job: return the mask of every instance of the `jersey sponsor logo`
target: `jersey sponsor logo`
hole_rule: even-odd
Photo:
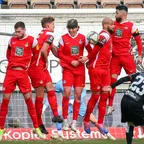
[[[12,44],[16,44],[16,42],[12,42]]]
[[[128,27],[124,27],[124,29],[128,29]]]
[[[66,45],[70,43],[68,42],[65,43]]]
[[[79,47],[77,46],[72,46],[71,49],[71,55],[79,55]]]
[[[118,37],[122,37],[122,29],[116,29],[116,31],[115,35]]]
[[[23,56],[24,50],[24,48],[20,47],[16,47],[15,55],[18,56]]]
[[[131,91],[127,90],[125,93],[126,95],[137,101],[141,98],[138,96],[138,95]]]

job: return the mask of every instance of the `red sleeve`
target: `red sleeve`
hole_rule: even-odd
[[[88,53],[92,51],[92,48],[89,42],[85,47]]]
[[[100,35],[100,37],[97,43],[92,50],[88,55],[89,56],[87,56],[89,60],[96,56],[96,55],[99,51],[104,45],[107,41],[108,41],[104,35]]]
[[[8,61],[9,61],[11,53],[11,48],[9,44],[8,46],[6,54],[6,57]]]
[[[140,35],[138,35],[134,37],[136,41],[138,49],[138,55],[140,55],[141,57],[142,53],[142,43]]]
[[[99,45],[95,45],[93,49],[88,55],[89,56],[87,56],[89,60],[96,56],[96,55],[99,51],[101,49]]]
[[[137,44],[138,51],[138,55],[140,55],[141,57],[142,53],[142,43],[141,39],[138,28],[136,27],[134,26],[136,25],[133,25],[132,30],[132,36],[134,37]]]
[[[64,46],[60,45],[58,51],[58,58],[63,60],[68,63],[71,64],[71,62],[74,60],[68,56],[64,55],[63,52],[63,47]]]

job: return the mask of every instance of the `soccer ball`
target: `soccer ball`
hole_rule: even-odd
[[[87,35],[87,39],[90,43],[91,44],[96,44],[97,43],[99,38],[99,34],[98,33],[94,31],[90,31]]]

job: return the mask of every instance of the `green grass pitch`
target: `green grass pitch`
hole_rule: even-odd
[[[23,141],[17,140],[19,141],[1,141],[0,144],[126,144],[126,141],[124,140],[118,140],[114,141],[110,140],[68,140],[60,141],[52,140],[48,141],[48,140],[35,141],[31,140],[33,141]],[[133,140],[133,144],[144,144],[144,139],[140,140]]]

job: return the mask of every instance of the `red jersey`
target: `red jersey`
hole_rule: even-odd
[[[106,30],[102,30],[99,34],[99,36],[100,36],[97,44],[89,54],[88,56],[89,60],[89,67],[92,68],[100,67],[101,68],[108,68],[109,70],[110,64],[112,53],[112,40],[111,36]]]
[[[31,60],[32,52],[32,48],[34,48],[37,44],[37,40],[33,38],[35,37],[29,36],[27,36],[25,37],[21,39],[20,39],[16,37],[12,37],[9,42],[9,45],[7,51],[8,66],[8,70],[9,69],[13,67],[20,67],[26,70],[28,67]]]
[[[92,49],[86,38],[83,34],[77,33],[78,34],[74,37],[70,37],[72,36],[68,33],[64,35],[63,35],[60,40],[59,44],[60,44],[58,51],[58,56],[60,60],[60,64],[63,68],[67,68],[71,70],[83,71],[84,69],[84,64],[82,63],[80,63],[80,65],[76,67],[72,66],[71,63],[73,60],[77,60],[81,57],[79,56],[83,56],[84,50],[85,47],[86,49],[89,53]]]
[[[33,54],[31,62],[30,67],[35,68],[36,66],[42,68],[46,67],[45,66],[45,61],[43,57],[41,56],[40,51],[45,41],[46,43],[49,38],[50,37],[54,34],[53,33],[48,31],[47,29],[43,29],[39,34],[37,40],[38,41],[38,45],[34,48],[32,52],[33,52]],[[47,50],[47,56],[48,56],[50,51],[52,47],[52,45],[50,45]]]
[[[134,36],[134,38],[135,38],[138,45],[138,49],[140,56],[142,52],[142,44],[139,44],[142,42],[138,39],[137,41],[136,37],[139,35],[138,30],[135,25],[131,22],[127,21],[124,22],[120,23],[119,22],[115,22],[114,25],[115,25],[114,32],[112,37],[113,45],[113,54],[116,55],[130,55],[132,54],[132,50],[131,41],[132,36]]]

